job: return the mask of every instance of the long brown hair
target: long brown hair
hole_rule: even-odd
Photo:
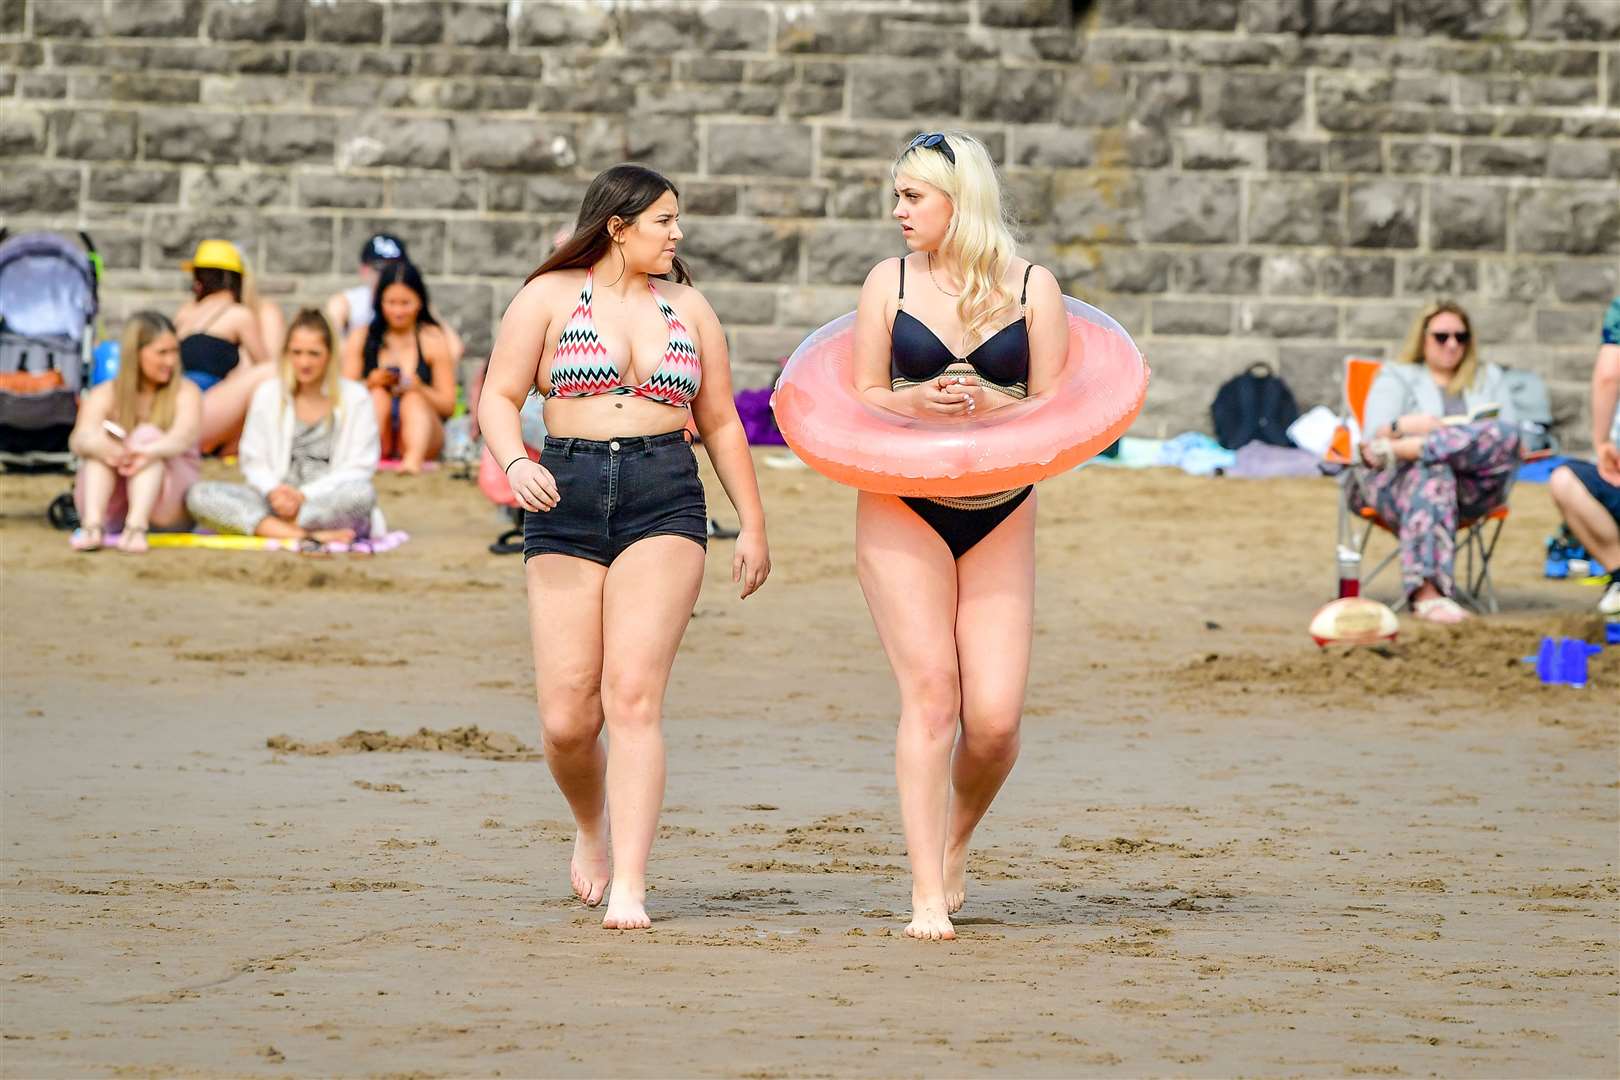
[[[140,351],[165,334],[177,335],[174,325],[167,317],[158,312],[147,310],[134,313],[126,324],[120,340],[119,369],[113,384],[113,416],[126,433],[132,433],[141,420],[138,414],[139,396],[141,382]],[[180,385],[184,378],[178,363],[168,382],[155,389],[147,422],[166,431],[174,422]]]
[[[629,225],[667,191],[680,197],[674,184],[660,173],[639,164],[625,163],[611,167],[594,178],[585,192],[572,235],[525,279],[525,284],[546,273],[556,270],[592,267],[606,255],[612,243],[607,224],[615,215]],[[676,255],[670,272],[658,277],[684,284],[692,280],[686,264]]]
[[[1478,353],[1470,319],[1464,309],[1455,301],[1442,299],[1426,306],[1414,322],[1398,358],[1402,362],[1423,365],[1425,361],[1425,339],[1431,319],[1442,313],[1453,314],[1461,320],[1469,336],[1462,358],[1449,381],[1445,391],[1458,397],[1474,385],[1478,372]]]

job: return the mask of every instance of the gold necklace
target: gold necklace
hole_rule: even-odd
[[[939,286],[934,274],[933,265],[932,252],[926,253],[929,274],[932,281],[938,291],[951,298],[959,298],[961,293],[951,293]]]

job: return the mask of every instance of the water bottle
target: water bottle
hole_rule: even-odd
[[[1340,598],[1360,596],[1360,573],[1361,553],[1353,548],[1341,545],[1337,549],[1338,581],[1338,594]]]

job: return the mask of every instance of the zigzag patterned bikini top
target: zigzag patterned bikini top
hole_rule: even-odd
[[[659,364],[643,384],[626,386],[622,372],[613,362],[595,326],[592,314],[593,278],[590,270],[571,318],[558,338],[550,374],[551,389],[547,397],[579,398],[609,394],[626,394],[677,407],[687,407],[699,392],[702,371],[697,348],[671,306],[647,280],[668,327],[669,340]]]

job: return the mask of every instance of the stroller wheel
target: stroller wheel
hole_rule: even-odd
[[[47,517],[53,528],[63,531],[71,531],[79,527],[80,521],[73,498],[72,493],[63,493],[52,500],[47,509]]]

